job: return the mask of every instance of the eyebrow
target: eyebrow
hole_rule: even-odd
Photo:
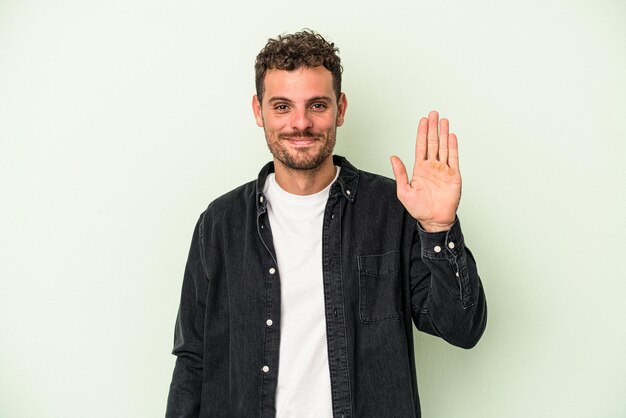
[[[318,96],[311,98],[307,101],[309,102],[318,101],[322,101],[331,102],[332,100],[330,97],[326,96]]]
[[[285,97],[279,96],[273,96],[275,97],[271,97],[268,101],[268,103],[274,103],[272,102],[282,101],[291,103],[292,101],[289,99]]]
[[[274,97],[269,98],[268,103],[280,102],[278,101],[283,102],[292,103],[292,100],[289,99],[285,97],[279,96],[274,96]],[[316,96],[307,100],[307,104],[308,103],[316,101],[322,101],[331,102],[332,100],[333,99],[327,96]]]

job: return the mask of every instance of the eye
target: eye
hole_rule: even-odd
[[[328,106],[324,103],[318,102],[320,103],[315,103],[311,105],[311,109],[321,111],[321,110],[325,110],[327,107]]]
[[[284,104],[278,104],[273,107],[273,109],[276,111],[280,112],[284,112],[288,110],[289,109],[288,105]]]

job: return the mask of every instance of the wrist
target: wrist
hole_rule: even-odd
[[[454,223],[454,221],[448,223],[426,222],[418,221],[420,226],[425,232],[434,233],[447,231],[451,229]]]

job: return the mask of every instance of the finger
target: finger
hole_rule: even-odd
[[[459,170],[458,146],[458,140],[455,134],[450,134],[449,137],[448,146],[449,150],[448,163],[449,166],[454,169]]]
[[[440,161],[446,164],[448,163],[448,145],[449,125],[449,121],[446,119],[440,119],[439,143],[439,151],[438,156]]]
[[[397,194],[399,198],[402,195],[405,189],[409,184],[405,165],[403,163],[398,156],[392,156],[390,160],[391,160],[392,168],[396,181],[397,189]]]
[[[428,131],[427,154],[429,160],[437,159],[439,145],[438,130],[438,120],[439,114],[435,111],[431,111],[428,116]]]
[[[421,161],[426,159],[427,153],[427,144],[428,122],[428,118],[421,118],[419,122],[415,150],[415,161]]]

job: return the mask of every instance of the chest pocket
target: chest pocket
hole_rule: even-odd
[[[359,284],[359,300],[360,318],[365,323],[373,323],[397,319],[402,316],[401,308],[400,251],[393,251],[380,255],[358,256]]]

